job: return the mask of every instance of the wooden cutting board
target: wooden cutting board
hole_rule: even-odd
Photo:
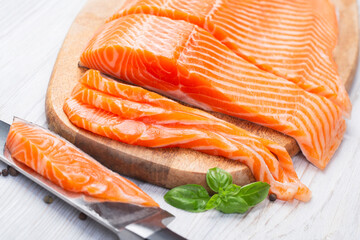
[[[136,178],[157,185],[169,188],[189,183],[197,183],[205,186],[205,174],[209,168],[217,166],[229,171],[234,176],[234,182],[240,185],[246,184],[254,180],[249,168],[242,164],[220,157],[211,156],[191,150],[175,148],[163,149],[153,149],[125,144],[105,138],[77,128],[70,123],[62,109],[65,98],[69,96],[76,83],[85,70],[78,67],[79,55],[98,27],[102,25],[105,19],[110,16],[123,4],[124,0],[89,0],[74,21],[65,39],[56,61],[48,87],[46,99],[46,112],[49,128],[61,135],[94,157],[108,167],[121,174]],[[335,53],[335,59],[338,65],[340,76],[345,82],[348,90],[351,85],[357,64],[359,41],[358,24],[356,0],[334,0],[339,15],[339,41]],[[262,137],[270,139],[285,147],[292,156],[299,152],[299,148],[294,139],[273,130],[242,120],[220,114],[215,115],[227,120]]]

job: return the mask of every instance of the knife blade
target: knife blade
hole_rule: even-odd
[[[10,126],[8,123],[0,120],[0,160],[12,167],[25,176],[69,204],[93,219],[113,232],[121,239],[127,239],[131,240],[142,239],[156,240],[175,239],[186,239],[166,228],[166,224],[174,219],[174,216],[168,212],[158,207],[145,207],[133,204],[117,202],[102,202],[97,199],[87,196],[81,193],[74,193],[65,190],[43,177],[33,170],[25,165],[13,159],[5,146],[6,141]]]

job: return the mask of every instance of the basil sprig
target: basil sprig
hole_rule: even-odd
[[[178,208],[192,212],[199,212],[206,211],[205,207],[207,203],[210,199],[209,195],[205,188],[199,185],[193,184],[189,184],[187,185],[180,186],[172,189],[165,194],[164,198],[167,203]]]
[[[270,185],[263,182],[255,182],[242,187],[232,183],[232,176],[227,172],[219,168],[213,168],[208,170],[206,177],[206,181],[210,189],[217,193],[212,196],[211,198],[205,188],[199,185],[191,184],[176,187],[166,193],[164,197],[165,201],[171,205],[177,208],[192,212],[201,212],[212,209],[216,209],[224,213],[245,213],[250,207],[254,206],[264,200],[269,193]]]
[[[207,186],[208,184],[209,188],[215,192],[219,192],[219,190],[220,188],[225,189],[228,185],[232,184],[232,178],[231,174],[222,169],[218,168],[212,168],[207,171],[206,178]]]

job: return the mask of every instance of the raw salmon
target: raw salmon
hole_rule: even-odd
[[[195,106],[208,110],[220,112],[251,121],[279,131],[295,138],[307,159],[321,169],[325,167],[338,147],[346,128],[341,109],[326,98],[308,92],[289,81],[262,70],[234,54],[231,50],[214,38],[211,34],[195,25],[184,21],[177,21],[167,18],[141,14],[136,14],[123,17],[105,24],[95,35],[91,40],[81,56],[81,64],[89,68],[93,68],[115,77],[159,92],[163,94]]]
[[[80,80],[80,84],[75,88],[72,94],[73,98],[79,101],[113,113],[123,118],[140,121],[151,124],[155,124],[165,126],[200,129],[208,131],[213,131],[227,138],[233,139],[253,148],[270,156],[270,162],[267,157],[263,158],[272,165],[274,155],[279,161],[280,166],[276,167],[283,170],[290,180],[299,183],[299,188],[295,198],[305,201],[310,199],[311,193],[308,188],[300,182],[294,169],[290,156],[284,148],[273,142],[254,135],[234,125],[219,119],[210,114],[200,110],[184,106],[165,97],[138,87],[122,84],[111,79],[102,76],[99,71],[93,70],[88,70]],[[278,176],[277,172],[274,176]],[[273,167],[271,169],[277,169]]]
[[[332,100],[349,115],[351,108],[349,97],[338,74],[336,65],[333,59],[332,53],[337,41],[337,21],[333,5],[327,0],[270,0],[264,1],[248,0],[129,0],[108,20],[110,21],[126,15],[142,13],[168,17],[175,20],[184,20],[197,25],[208,31],[216,38],[240,56],[262,69],[292,81],[302,88],[310,92],[322,95]]]
[[[273,186],[271,191],[280,194],[280,198],[288,200],[294,197],[301,200],[306,201],[310,199],[311,193],[308,188],[301,183],[296,174],[290,157],[284,148],[273,142],[258,137],[234,125],[221,120],[203,111],[184,106],[167,98],[141,88],[120,83],[102,76],[99,71],[89,70],[80,80],[79,84],[74,88],[71,98],[65,102],[64,110],[69,118],[75,125],[93,132],[125,143],[151,147],[178,147],[189,148],[214,155],[218,155],[243,162],[251,169],[257,179],[269,182]],[[297,192],[293,196],[295,189],[291,184],[291,193],[286,196],[278,189],[273,181],[288,182],[296,183]],[[267,174],[271,174],[274,179],[264,177],[264,170]],[[257,167],[253,164],[260,165]]]
[[[81,193],[106,201],[116,201],[141,205],[149,207],[159,207],[155,201],[132,182],[111,171],[83,152],[79,150],[70,143],[47,130],[15,118],[8,135],[6,146],[14,159],[23,163],[54,183],[69,191]]]

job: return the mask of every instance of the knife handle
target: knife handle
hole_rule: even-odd
[[[164,228],[160,230],[151,235],[147,238],[145,239],[150,240],[184,240],[186,239],[167,228]]]

